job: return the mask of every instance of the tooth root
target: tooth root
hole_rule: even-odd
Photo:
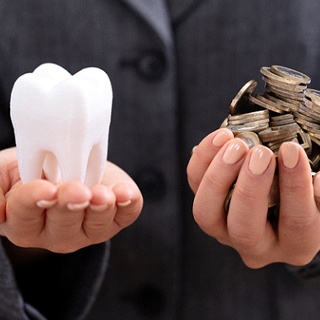
[[[71,154],[67,152],[63,154],[60,153],[57,157],[61,172],[62,181],[75,181],[84,182],[87,167],[88,153],[84,150],[80,150]]]
[[[17,154],[18,158],[19,159],[23,159],[23,161],[19,165],[20,174],[21,178],[22,181],[29,182],[33,180],[41,178],[42,170],[43,165],[45,156],[44,152],[30,148],[27,149],[29,150],[18,150]]]
[[[105,150],[105,146],[100,143],[101,144],[94,145],[90,153],[88,160],[87,169],[85,179],[86,184],[89,185],[94,185],[96,181],[100,182],[101,178],[100,172],[104,172],[105,169],[106,159],[105,155],[107,151]],[[96,165],[100,163],[100,166]]]
[[[47,154],[46,154],[43,166],[43,170],[47,180],[48,180],[54,183],[58,183],[61,179],[61,174],[56,156],[51,152],[47,152]]]
[[[99,183],[103,174],[107,155],[109,127],[111,115],[112,97],[112,90],[109,78],[105,72],[96,68],[86,68],[71,76],[65,69],[53,64],[46,64],[39,66],[34,72],[20,76],[14,85],[11,96],[11,116],[15,132],[18,154],[18,164],[23,183],[40,178],[43,169],[48,180],[56,182],[61,178],[63,182],[70,181],[77,181],[84,182],[90,186]]]

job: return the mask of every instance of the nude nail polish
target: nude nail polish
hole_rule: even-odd
[[[283,143],[283,145],[281,147],[281,151],[283,164],[286,168],[291,169],[295,168],[299,160],[299,145],[295,143]]]
[[[55,199],[53,200],[41,200],[37,201],[36,205],[40,208],[45,209],[47,209],[53,207],[57,202],[57,200]]]
[[[117,202],[117,205],[121,207],[125,207],[130,205],[132,202],[131,200],[127,200],[129,201],[121,202]]]
[[[222,147],[230,138],[230,136],[224,131],[220,131],[222,132],[217,133],[215,137],[213,138],[212,143],[215,147]]]
[[[230,165],[234,164],[240,160],[246,153],[248,150],[248,148],[244,142],[239,139],[234,139],[234,142],[233,140],[225,151],[223,156],[222,159],[224,162],[225,163]]]
[[[272,156],[272,151],[269,149],[259,146],[254,148],[251,154],[251,155],[249,163],[249,170],[255,175],[260,175],[264,173],[267,169],[270,163]]]

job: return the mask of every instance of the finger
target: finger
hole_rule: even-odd
[[[270,223],[267,222],[268,202],[270,188],[273,180],[276,162],[273,152],[269,148],[259,145],[254,147],[250,150],[240,171],[233,193],[229,208],[228,217],[228,228],[229,236],[234,248],[236,248],[246,263],[253,267],[258,267],[256,261],[262,261],[261,257],[267,252],[274,243],[275,239],[275,234]]]
[[[59,206],[63,207],[67,207],[69,210],[73,211],[82,210],[88,207],[90,201],[92,196],[90,189],[81,183],[75,182],[69,182],[61,185],[58,190],[57,197]]]
[[[88,210],[91,210],[96,212],[99,211],[104,211],[104,210],[109,208],[110,207],[114,207],[115,205],[116,200],[115,195],[111,188],[108,187],[104,185],[96,185],[91,188],[92,196]]]
[[[223,242],[227,241],[226,213],[224,209],[224,203],[227,196],[232,185],[236,179],[248,149],[248,147],[245,142],[239,139],[235,138],[226,143],[217,154],[206,171],[200,184],[195,196],[193,208],[193,212],[195,220],[204,231],[210,235],[216,237],[219,241]]]
[[[45,219],[44,216],[44,209],[38,206],[37,203],[43,201],[51,202],[56,198],[57,190],[56,186],[45,180],[38,180],[22,185],[21,185],[11,192],[9,197],[7,199],[6,213],[7,213],[5,228],[6,235],[16,244],[21,246],[32,245],[28,241],[36,237],[43,229]],[[20,237],[22,233],[24,237]]]
[[[43,201],[53,202],[56,198],[57,194],[57,187],[51,183],[47,181],[43,180],[37,180],[26,184],[21,185],[11,192],[9,197],[7,199],[7,214],[10,219],[22,220],[28,219],[32,219],[37,217],[36,213],[42,213],[43,209],[37,205]]]
[[[107,240],[106,237],[110,237],[109,233],[113,223],[115,212],[116,214],[116,198],[114,193],[109,187],[102,185],[98,185],[91,188],[92,198],[90,202],[90,206],[87,208],[83,223],[83,228],[86,235],[91,241],[98,242]]]
[[[114,220],[117,226],[121,229],[133,223],[138,217],[142,209],[143,203],[143,199],[139,189],[135,184],[118,184],[113,187],[113,191],[116,197],[117,211]]]
[[[131,204],[131,201],[135,205],[137,205],[137,211],[141,210],[143,203],[142,195],[138,187],[131,177],[127,173],[117,166],[111,162],[107,162],[106,169],[101,184],[105,185],[110,187],[114,193],[116,198],[116,203],[118,207],[124,207]]]
[[[1,151],[0,164],[1,172],[0,170],[1,184],[1,188],[5,194],[18,180],[19,182],[20,178],[17,160],[16,150],[15,146],[11,148],[5,149]]]
[[[120,230],[129,225],[137,218],[142,208],[142,197],[140,192],[136,185],[132,184],[118,184],[111,189],[106,186],[100,185],[96,186],[91,189],[93,195],[91,201],[90,207],[86,210],[86,214],[83,225],[84,231],[91,242],[97,243],[108,240],[120,231]]]
[[[187,167],[187,173],[189,184],[192,190],[196,192],[205,172],[210,164],[212,160],[223,145],[228,141],[233,138],[233,133],[229,130],[224,128],[216,131],[210,134],[202,140],[198,146],[194,150]]]
[[[92,195],[90,189],[81,183],[75,182],[68,182],[59,186],[57,193],[57,204],[46,212],[46,235],[48,239],[51,239],[52,243],[66,243],[82,230],[82,224],[85,213],[85,209],[89,206]]]
[[[301,146],[295,143],[283,143],[279,151],[279,158],[278,162],[279,172],[279,185],[281,198],[279,222],[279,239],[280,243],[288,255],[289,259],[293,258],[296,263],[303,263],[310,259],[314,256],[318,247],[314,248],[315,241],[314,237],[318,234],[319,215],[316,206],[314,198],[311,171],[308,158]],[[311,252],[309,258],[307,251]],[[319,243],[319,239],[315,242]]]

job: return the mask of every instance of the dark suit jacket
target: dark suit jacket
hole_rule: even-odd
[[[110,137],[109,158],[123,168],[136,180],[144,195],[145,203],[143,211],[137,222],[112,239],[109,266],[99,294],[88,319],[228,319],[318,319],[320,314],[320,295],[317,276],[299,268],[288,269],[284,264],[276,264],[257,270],[248,269],[234,250],[221,245],[201,231],[192,218],[192,195],[187,184],[185,170],[191,149],[207,134],[218,127],[227,114],[229,103],[242,85],[252,78],[259,81],[258,91],[264,89],[259,70],[262,65],[280,64],[299,70],[309,75],[315,88],[320,88],[319,58],[319,24],[320,2],[316,0],[254,1],[212,0],[171,0],[168,7],[165,0],[49,0],[5,0],[0,2],[0,37],[1,143],[3,148],[13,143],[8,114],[9,99],[12,86],[17,77],[48,61],[58,63],[73,73],[87,66],[98,66],[110,75],[114,91],[114,101]],[[24,319],[21,314],[34,314],[34,319],[41,319],[40,315],[36,316],[36,309],[49,319],[72,319],[80,314],[85,315],[102,281],[108,249],[103,243],[66,256],[50,255],[39,263],[21,267],[9,261],[0,246],[0,319]],[[52,291],[58,292],[49,300]]]

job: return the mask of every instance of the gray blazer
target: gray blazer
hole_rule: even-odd
[[[318,319],[320,314],[319,277],[316,264],[303,268],[289,268],[282,264],[276,264],[257,270],[247,268],[233,249],[223,246],[202,232],[192,218],[192,194],[187,185],[185,170],[191,149],[207,134],[218,127],[227,114],[229,103],[243,84],[253,78],[259,81],[259,90],[264,90],[259,70],[262,65],[281,64],[294,68],[310,75],[315,88],[320,88],[319,57],[319,22],[320,4],[318,0],[250,1],[216,0],[155,0],[50,0],[2,0],[0,5],[0,84],[2,109],[1,119],[6,136],[0,137],[2,147],[13,142],[8,117],[8,101],[13,83],[18,76],[33,69],[43,62],[49,61],[58,63],[73,73],[87,66],[98,66],[108,73],[113,84],[114,100],[110,137],[109,158],[123,168],[136,180],[144,195],[145,203],[143,211],[136,223],[119,234],[112,241],[109,265],[103,282],[108,249],[104,244],[87,248],[71,255],[50,255],[40,263],[19,266],[0,249],[0,319],[35,319],[78,319],[85,316],[101,284],[99,294],[87,318],[92,320],[107,319],[220,319]],[[48,297],[52,291],[59,292],[51,301]]]

